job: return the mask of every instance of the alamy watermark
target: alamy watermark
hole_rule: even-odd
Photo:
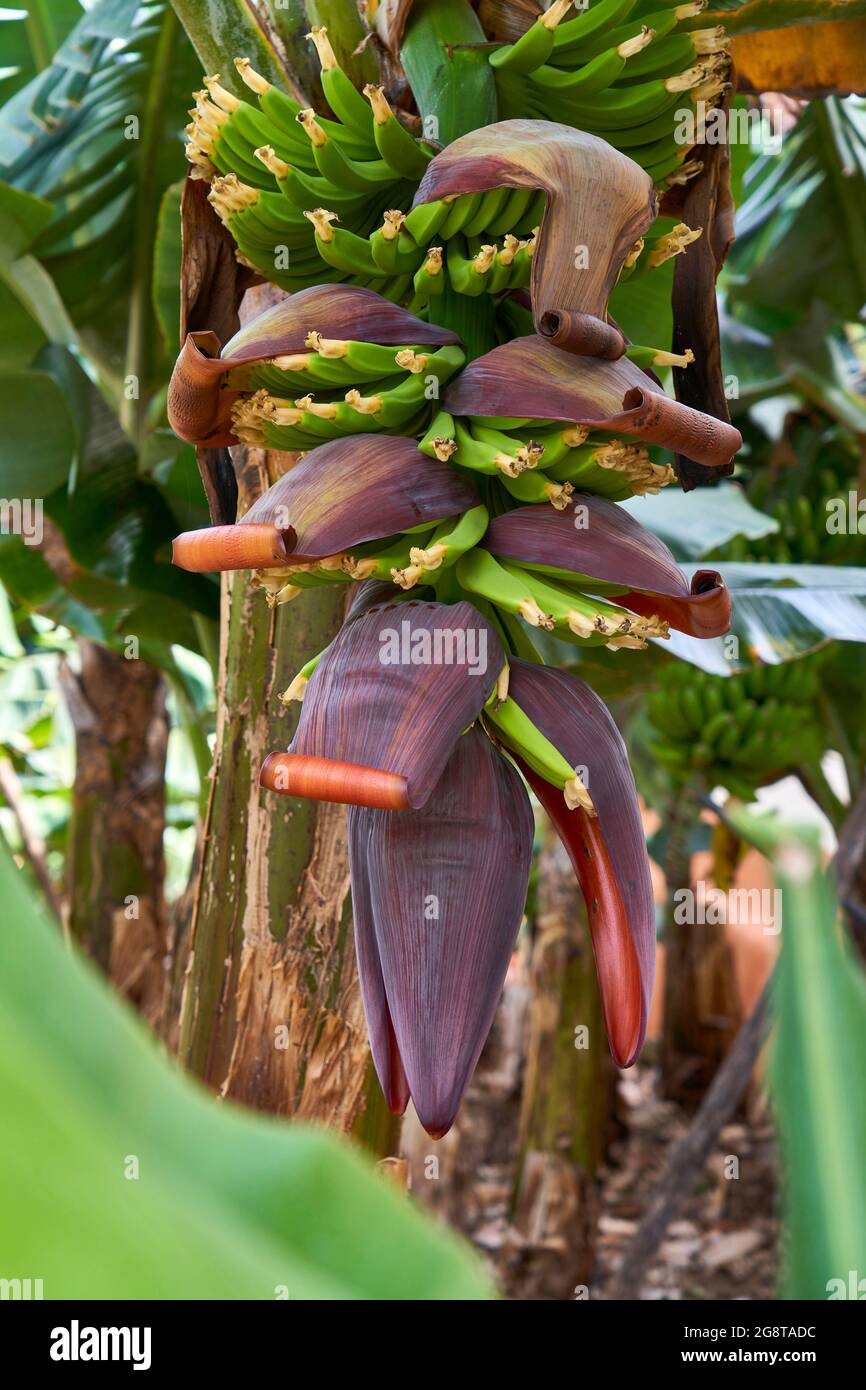
[[[488,669],[487,652],[487,629],[477,627],[437,628],[413,627],[410,619],[402,619],[399,629],[388,626],[379,632],[380,647],[379,660],[382,665],[404,665],[465,666],[471,676],[485,675]]]
[[[699,881],[694,890],[687,888],[677,889],[674,894],[674,920],[677,925],[761,925],[764,935],[779,935],[782,927],[782,893],[780,889],[732,889],[726,891]]]
[[[0,499],[0,535],[18,535],[27,545],[40,546],[44,536],[44,508],[42,499],[16,498],[14,499]]]

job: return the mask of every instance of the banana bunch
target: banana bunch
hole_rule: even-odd
[[[856,496],[856,459],[850,460],[851,472],[843,466],[836,471],[815,459],[816,467],[797,480],[801,491],[769,501],[762,499],[758,505],[778,522],[779,528],[777,532],[758,538],[735,537],[720,551],[720,558],[733,561],[746,561],[783,564],[813,564],[856,565],[862,556],[863,548],[862,536],[848,524],[849,494],[853,487]],[[831,525],[831,518],[840,511],[843,525]]]
[[[548,502],[557,510],[565,510],[574,491],[593,493],[617,502],[636,495],[654,494],[677,478],[671,464],[654,462],[646,448],[611,433],[562,422],[491,417],[456,419],[440,410],[418,447],[429,455],[490,479],[487,497],[493,510],[500,512],[514,506]]]
[[[761,665],[731,677],[713,676],[683,662],[671,662],[661,673],[657,688],[646,700],[646,714],[653,733],[649,744],[653,756],[667,768],[675,780],[683,781],[700,769],[734,793],[751,799],[756,787],[793,767],[819,759],[823,750],[822,734],[815,718],[820,658],[814,656],[775,665]]]
[[[726,90],[729,67],[728,42],[722,27],[694,29],[691,22],[706,6],[706,0],[673,3],[669,0],[600,0],[567,21],[572,0],[556,0],[519,40],[492,52],[501,117],[536,117],[571,125],[603,138],[643,166],[658,187],[685,182],[701,170],[701,161],[686,159],[690,146],[700,142],[706,114]],[[694,142],[679,139],[678,116],[685,104],[694,110]]]
[[[316,331],[307,334],[306,351],[239,367],[227,375],[227,387],[240,392],[232,410],[232,429],[239,439],[250,446],[304,452],[344,435],[379,433],[413,436],[425,430],[443,384],[462,367],[465,359],[461,348],[449,345],[434,349],[411,346],[396,348],[367,343],[324,338]]]
[[[368,287],[397,303],[412,295],[413,308],[424,308],[448,281],[456,291],[469,295],[523,288],[528,284],[535,238],[544,208],[544,194],[535,190],[500,188],[480,194],[458,195],[414,208],[405,214],[434,150],[413,137],[395,116],[381,88],[368,84],[362,97],[336,62],[324,28],[311,31],[321,61],[323,87],[338,120],[319,118],[265,80],[243,57],[235,60],[237,71],[258,100],[256,105],[236,98],[214,75],[196,95],[186,152],[196,175],[210,183],[209,199],[236,242],[240,259],[289,293],[312,283],[344,282]]]

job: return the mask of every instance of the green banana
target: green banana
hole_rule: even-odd
[[[383,159],[358,159],[347,154],[338,141],[327,133],[314,111],[306,109],[299,112],[298,121],[310,140],[313,158],[321,176],[329,180],[340,188],[362,193],[368,193],[384,185],[396,183],[399,177]]]
[[[579,775],[559,751],[532,722],[518,704],[509,696],[498,703],[493,697],[485,708],[485,716],[503,743],[522,758],[529,767],[546,781],[563,791],[568,807],[573,810],[578,806],[593,816],[595,811],[591,798]]]
[[[485,598],[506,611],[520,617],[531,626],[553,630],[554,618],[540,607],[532,596],[527,578],[522,575],[516,577],[500,563],[486,550],[477,547],[463,555],[456,565],[456,575],[461,586],[469,592]]]
[[[510,495],[523,504],[538,504],[549,502],[557,511],[566,510],[575,487],[570,483],[560,483],[551,479],[544,472],[523,472],[515,476],[503,471],[500,480]]]
[[[442,199],[413,207],[407,215],[402,230],[403,235],[410,238],[420,247],[426,247],[431,237],[437,234],[443,225],[449,213],[451,204]]]
[[[489,59],[491,66],[519,74],[531,72],[546,62],[554,47],[556,29],[571,6],[574,0],[554,0],[553,4],[537,18],[527,31],[515,42],[493,51]]]
[[[564,49],[587,41],[597,34],[605,32],[628,19],[638,0],[596,0],[594,4],[590,5],[578,16],[558,26],[554,36],[554,51]]]
[[[457,420],[455,424],[455,437],[457,448],[454,458],[455,463],[478,472],[515,477],[527,470],[536,467],[539,454],[529,446],[521,445],[519,441],[490,429],[486,429],[475,422],[469,427]]]
[[[456,424],[452,416],[443,410],[435,414],[427,431],[418,443],[419,450],[430,457],[434,457],[442,461],[448,461],[454,454],[458,448],[455,437]]]
[[[340,67],[327,35],[327,28],[314,26],[306,37],[314,43],[321,66],[321,79],[324,95],[333,112],[345,126],[353,130],[371,146],[371,154],[374,147],[373,117],[370,109],[344,70]]]
[[[468,296],[475,297],[485,292],[496,252],[496,247],[491,244],[482,246],[474,256],[469,254],[465,238],[456,234],[448,241],[446,249],[446,264],[449,281],[453,289],[458,293]]]
[[[411,565],[419,567],[426,573],[454,566],[463,554],[477,545],[487,530],[489,515],[486,507],[480,504],[457,517],[453,517],[440,524],[423,544],[412,548],[410,552]]]
[[[626,42],[603,50],[575,71],[564,70],[553,66],[542,67],[529,78],[529,83],[536,96],[549,96],[580,99],[600,94],[612,85],[626,69],[629,58],[638,54],[652,42],[653,32],[644,28],[638,35]]]
[[[585,642],[621,646],[645,647],[648,637],[668,637],[669,626],[656,617],[649,618],[638,616],[616,605],[578,591],[572,586],[557,583],[536,569],[518,566],[506,561],[499,561],[503,569],[515,579],[527,585],[531,596],[565,634]]]
[[[476,214],[482,203],[483,193],[457,195],[451,202],[446,216],[440,228],[440,233],[443,240],[448,240],[453,237],[464,228],[468,221]]]
[[[381,158],[397,177],[417,180],[421,178],[432,156],[402,125],[390,107],[382,87],[369,83],[363,90],[372,110],[375,145]]]
[[[386,274],[374,260],[369,240],[343,228],[335,227],[331,224],[338,220],[337,214],[324,208],[318,208],[305,213],[314,229],[316,246],[322,259],[334,268],[375,278]]]

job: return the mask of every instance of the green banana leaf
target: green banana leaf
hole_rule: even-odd
[[[754,539],[778,532],[778,522],[753,507],[739,484],[722,482],[708,490],[685,494],[675,487],[668,487],[658,494],[632,498],[620,504],[639,522],[660,537],[680,561],[696,560],[719,548],[738,535]]]
[[[0,79],[0,104],[5,102],[32,79],[51,59],[82,15],[81,0],[24,0],[21,6],[5,8],[0,14],[0,50],[4,74]]]
[[[191,93],[202,77],[195,54],[166,0],[100,0],[82,16],[50,64],[0,109],[0,173],[17,188],[37,194],[53,204],[53,217],[32,248],[51,276],[74,323],[87,331],[87,344],[104,374],[120,382],[132,375],[138,378],[141,405],[171,365],[152,311],[153,250],[162,192],[184,174],[183,131]],[[140,407],[131,404],[125,411],[129,425]]]
[[[744,180],[744,197],[737,212],[737,239],[723,277],[730,305],[774,310],[788,329],[801,320],[816,300],[826,303],[840,320],[856,322],[866,297],[866,272],[861,251],[866,241],[866,111],[858,100],[830,98],[806,105],[796,127],[785,136],[780,154],[764,154],[754,161]]]
[[[731,591],[733,602],[732,632],[724,638],[701,640],[673,632],[663,646],[667,652],[714,674],[729,675],[757,661],[773,665],[814,652],[832,641],[866,643],[866,568],[812,565],[789,565],[712,562],[712,567],[720,572]],[[699,566],[683,565],[686,574]]]
[[[0,879],[5,925],[0,941],[0,1207],[6,1277],[39,1273],[47,1299],[480,1299],[494,1294],[477,1261],[340,1141],[326,1133],[259,1116],[216,1099],[177,1072],[145,1029],[46,923],[4,850],[0,855]]]
[[[862,1157],[866,1143],[866,1094],[850,1070],[866,1052],[866,985],[862,967],[837,925],[837,907],[826,870],[822,870],[816,830],[792,830],[775,821],[736,810],[729,815],[736,828],[772,858],[782,897],[782,948],[773,1006],[777,1023],[769,1075],[782,1151],[784,1228],[782,1296],[789,1299],[860,1298],[866,1248],[866,1188],[862,1180]]]

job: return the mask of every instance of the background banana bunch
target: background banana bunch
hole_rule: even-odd
[[[541,15],[519,40],[496,50],[489,61],[494,68],[501,116],[528,116],[570,124],[603,138],[642,165],[658,186],[685,181],[700,171],[701,161],[687,159],[690,144],[677,139],[678,112],[690,105],[695,110],[698,139],[702,124],[701,115],[718,102],[726,89],[729,61],[723,27],[696,29],[693,21],[706,6],[706,0],[666,4],[656,0],[602,0],[567,20],[571,0],[561,0]]]
[[[684,662],[670,662],[659,672],[657,689],[647,697],[645,709],[650,729],[648,744],[652,755],[667,769],[675,782],[683,783],[702,771],[727,787],[734,794],[751,800],[758,785],[776,779],[792,768],[819,761],[825,745],[816,710],[822,654],[795,661],[755,667],[744,673],[728,677],[711,675]]]

